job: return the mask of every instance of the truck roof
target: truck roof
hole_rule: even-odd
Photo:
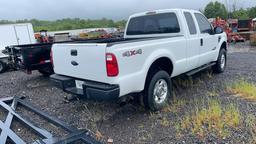
[[[130,16],[130,18],[135,17],[143,16],[148,14],[151,13],[162,13],[173,12],[177,11],[175,12],[180,11],[185,11],[196,12],[201,13],[201,12],[197,10],[187,9],[176,8],[172,9],[164,9],[152,10],[144,12],[137,13]]]
[[[183,24],[181,22],[182,19],[179,18],[180,14],[186,11],[186,12],[197,13],[202,13],[196,10],[184,9],[176,8],[174,9],[164,9],[148,11],[134,14],[130,16],[128,22],[127,22],[124,36],[126,39],[129,38],[140,38],[153,37],[170,36],[177,36],[184,35],[183,26]],[[177,20],[179,24],[180,28],[179,32],[167,33],[161,33],[149,34],[127,35],[128,25],[129,27],[130,22],[133,18],[146,16],[148,15],[163,14],[165,13],[176,13],[179,20]]]

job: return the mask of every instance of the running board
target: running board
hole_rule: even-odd
[[[216,64],[217,63],[213,62],[202,66],[198,68],[188,72],[189,73],[186,73],[187,76],[191,76],[194,75],[194,74],[199,72],[212,66]]]

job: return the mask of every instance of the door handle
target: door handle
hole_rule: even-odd
[[[222,37],[220,36],[218,36],[218,43],[221,41]]]
[[[201,38],[200,41],[200,46],[203,46],[203,38]]]

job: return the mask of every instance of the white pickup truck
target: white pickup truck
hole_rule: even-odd
[[[208,67],[212,67],[215,72],[220,73],[224,71],[226,66],[227,52],[227,39],[226,35],[220,27],[213,28],[205,16],[198,11],[179,9],[165,9],[135,14],[130,17],[127,23],[123,39],[116,39],[96,40],[64,44],[54,44],[52,48],[52,62],[54,66],[54,70],[56,74],[50,77],[55,82],[66,92],[83,96],[88,99],[99,100],[108,100],[119,99],[131,94],[143,94],[143,101],[145,106],[154,111],[162,109],[170,100],[172,92],[171,85],[171,78],[185,73],[192,74]]]

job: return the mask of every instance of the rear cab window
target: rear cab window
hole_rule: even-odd
[[[128,25],[126,35],[140,35],[159,34],[178,33],[180,32],[180,27],[177,16],[176,15],[174,12],[170,12],[168,13],[154,14],[137,17],[131,18]]]

